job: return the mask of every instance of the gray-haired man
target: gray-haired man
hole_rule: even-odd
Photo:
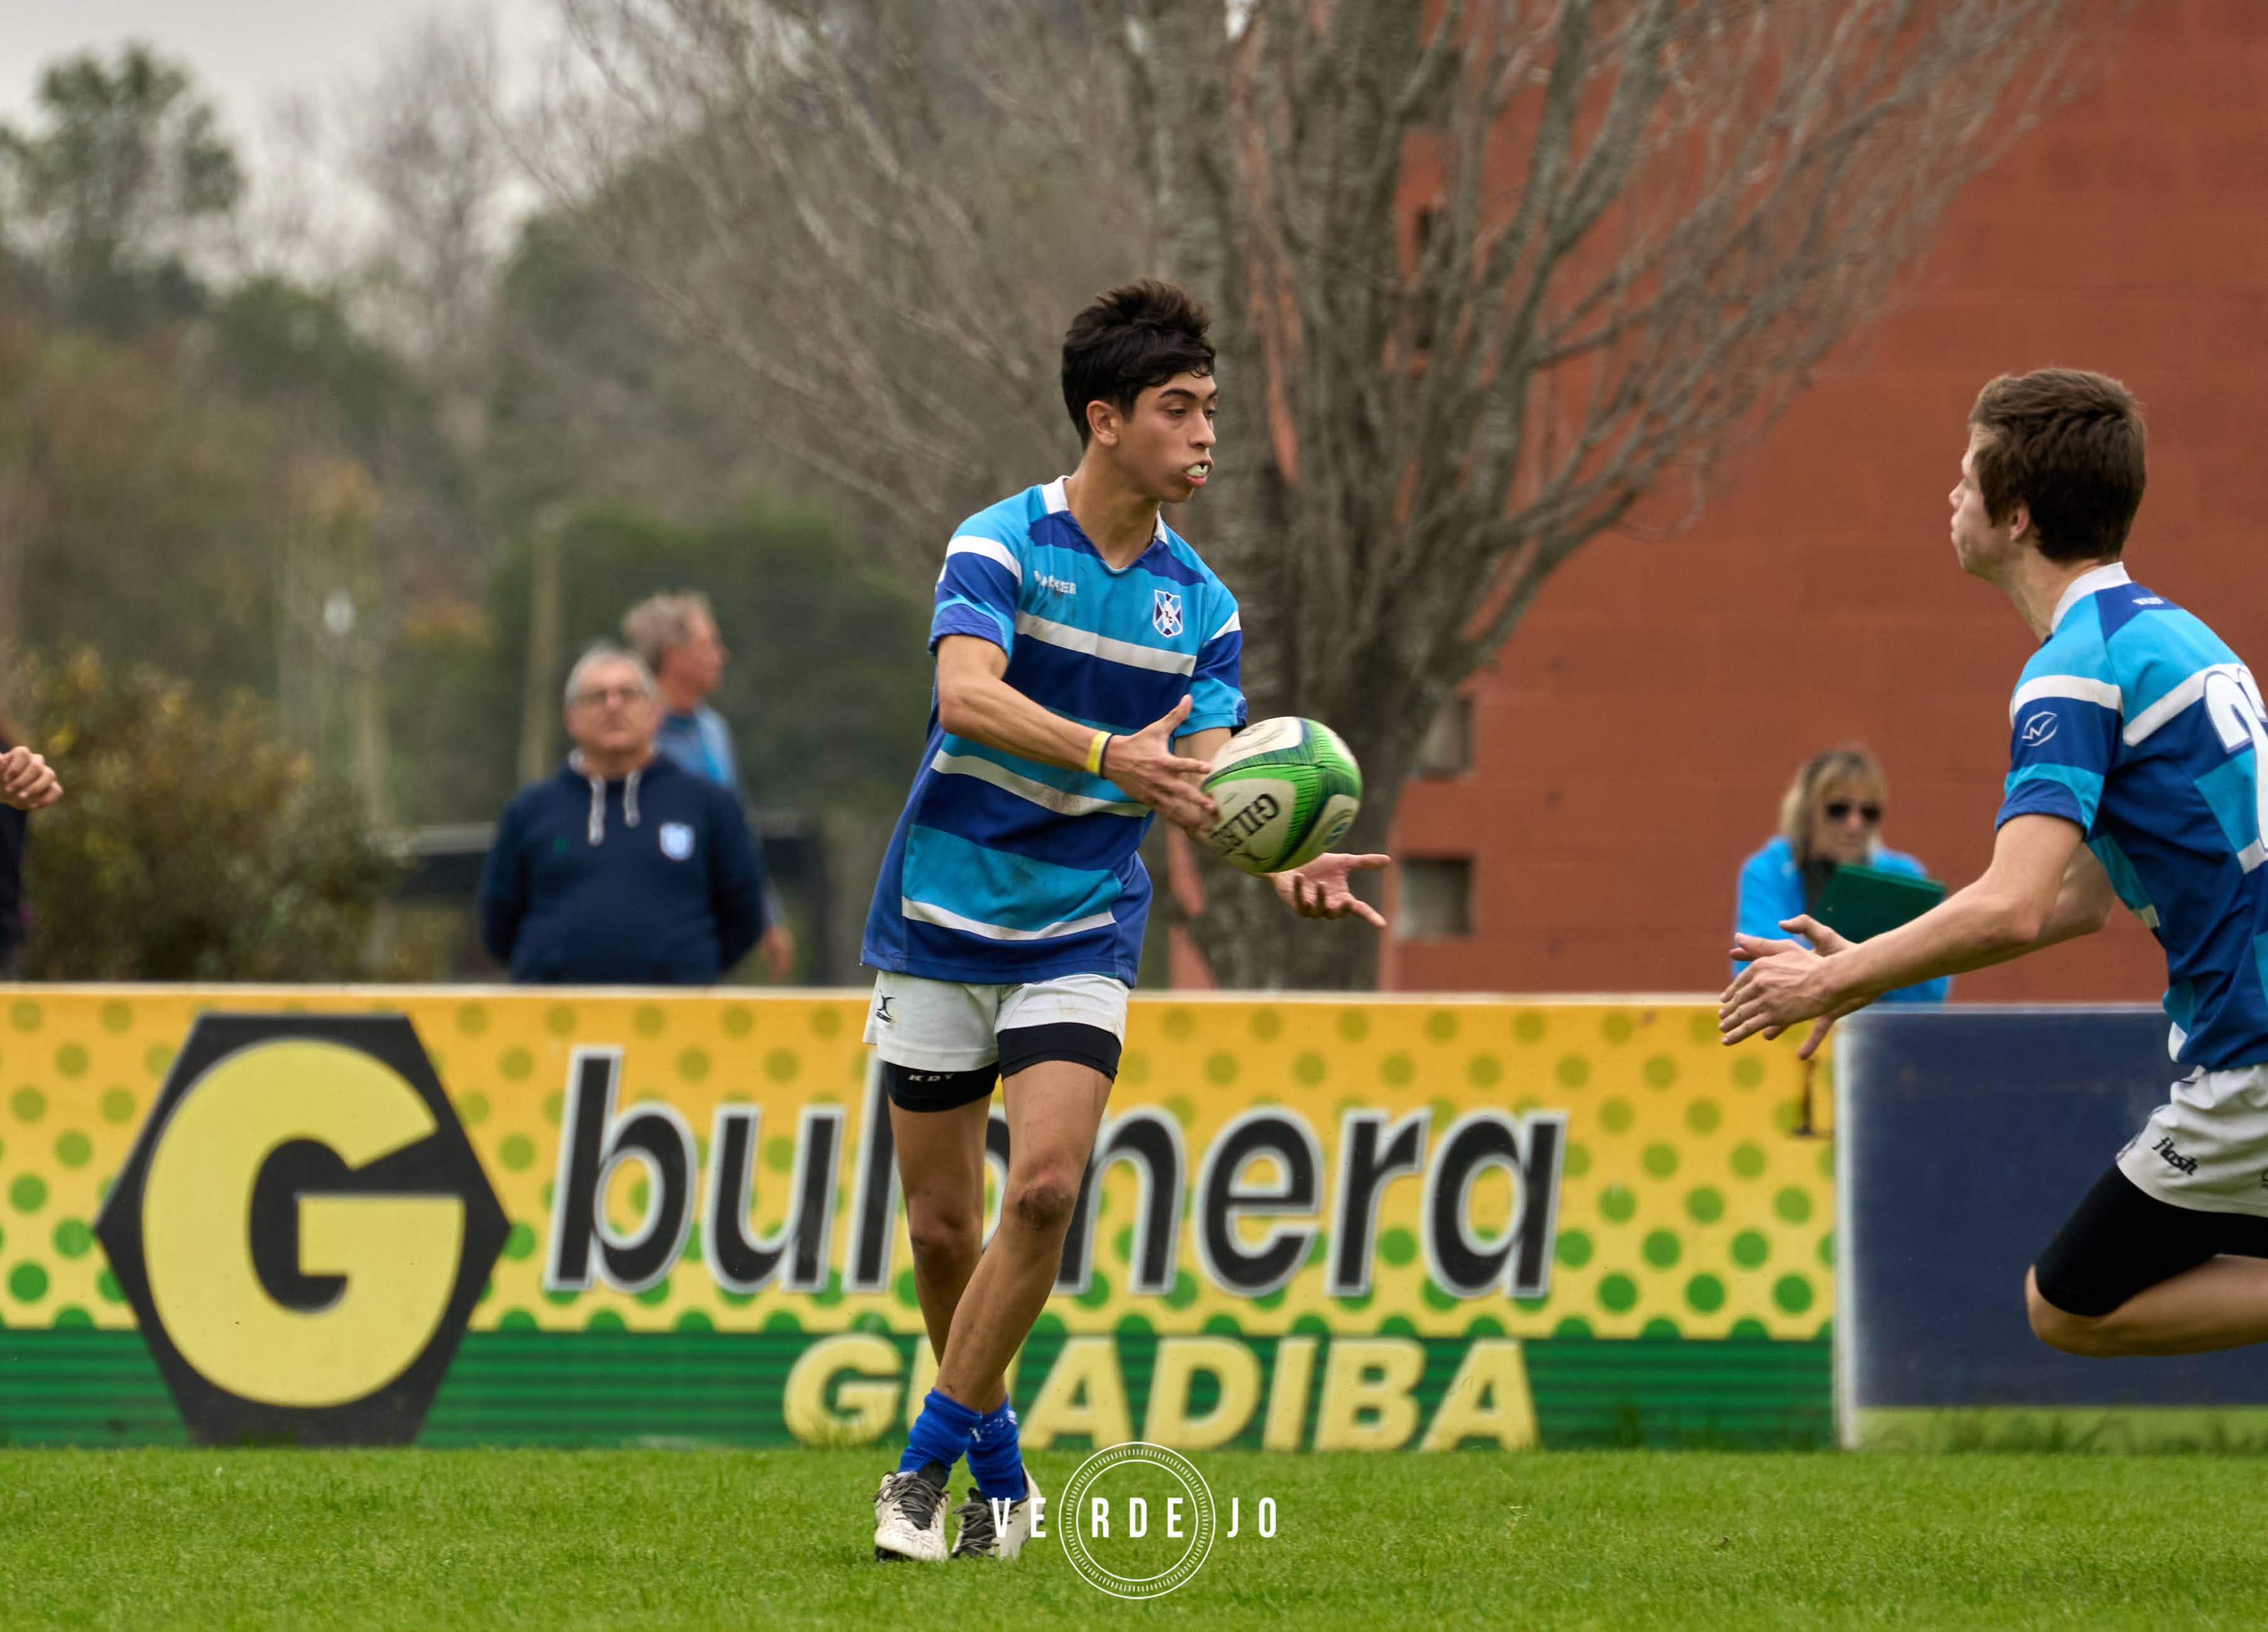
[[[566,725],[578,748],[557,774],[520,791],[500,819],[480,884],[482,940],[516,981],[617,985],[712,985],[755,945],[764,926],[761,860],[736,797],[656,752],[653,735],[659,711],[653,679],[634,654],[599,645],[578,661],[566,685]]]
[[[708,701],[720,685],[729,653],[722,639],[710,601],[704,594],[690,591],[652,595],[625,614],[622,628],[625,641],[653,674],[663,709],[655,740],[657,749],[683,768],[743,796],[730,727]],[[773,980],[785,980],[792,967],[796,943],[776,891],[768,882],[764,904],[767,927],[758,949]]]

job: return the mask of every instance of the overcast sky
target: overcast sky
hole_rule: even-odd
[[[40,70],[58,57],[95,48],[107,55],[129,40],[144,40],[188,64],[220,108],[225,129],[247,149],[256,148],[277,101],[295,92],[325,100],[368,74],[378,57],[421,16],[480,9],[497,15],[506,45],[533,55],[550,14],[543,0],[439,0],[431,4],[392,4],[386,0],[0,0],[0,117],[16,119],[26,111]]]

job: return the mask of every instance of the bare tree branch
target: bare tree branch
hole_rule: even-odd
[[[1453,689],[1500,647],[1557,567],[1676,475],[1693,485],[1782,410],[1831,350],[1879,306],[1959,189],[2063,96],[2124,19],[2122,0],[565,0],[596,90],[559,113],[602,160],[585,207],[637,279],[782,402],[759,426],[887,520],[900,561],[926,581],[955,517],[1032,479],[1066,446],[1049,363],[1066,314],[1097,286],[1139,271],[1179,277],[1213,301],[1230,438],[1197,526],[1208,558],[1241,599],[1253,708],[1328,718],[1363,757],[1371,794],[1353,840],[1377,848],[1423,730]],[[1193,928],[1219,976],[1234,984],[1361,984],[1369,942],[1288,931],[1255,892],[1219,875]]]
[[[1144,189],[1131,152],[1098,165],[1093,145],[1127,127],[1125,82],[1071,3],[1034,11],[1005,0],[561,0],[583,71],[556,87],[534,153],[550,156],[548,178],[622,267],[687,333],[741,366],[757,431],[850,498],[902,569],[927,582],[951,522],[1069,456],[1072,449],[1050,359],[1069,309],[1145,266]]]

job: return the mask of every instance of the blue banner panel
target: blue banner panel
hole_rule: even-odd
[[[2057,1421],[2118,1443],[2139,1437],[2102,1413],[2179,1409],[2193,1431],[2199,1410],[2226,1412],[2202,1430],[2207,1438],[2247,1422],[2243,1408],[2268,1407],[2268,1371],[2257,1353],[2241,1351],[2179,1358],[2087,1359],[2051,1351],[2029,1332],[2023,1292],[2025,1272],[2067,1215],[2183,1073],[2169,1060],[2166,1019],[2155,1008],[1873,1008],[1843,1023],[1836,1045],[1840,1281],[1838,1382],[1844,1443],[1990,1443],[2010,1436],[1977,1429],[2029,1410],[2030,1438]],[[1943,1431],[1960,1413],[1970,1414],[1965,1433]],[[1901,1421],[1917,1432],[1904,1436],[1879,1430]]]

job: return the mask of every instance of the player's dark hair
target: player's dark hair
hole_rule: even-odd
[[[1988,514],[1996,525],[2004,522],[2017,501],[2026,504],[2037,528],[2040,553],[2058,564],[2119,557],[2145,491],[2146,434],[2140,406],[2120,380],[2086,371],[2054,368],[1995,378],[1983,388],[1969,418],[1988,434],[1975,454],[1976,476]]]
[[[1062,382],[1065,405],[1084,447],[1089,439],[1086,406],[1096,400],[1107,402],[1122,414],[1130,413],[1140,393],[1184,373],[1211,374],[1216,354],[1206,336],[1211,316],[1205,306],[1177,285],[1145,278],[1104,292],[1073,319],[1063,344]]]

